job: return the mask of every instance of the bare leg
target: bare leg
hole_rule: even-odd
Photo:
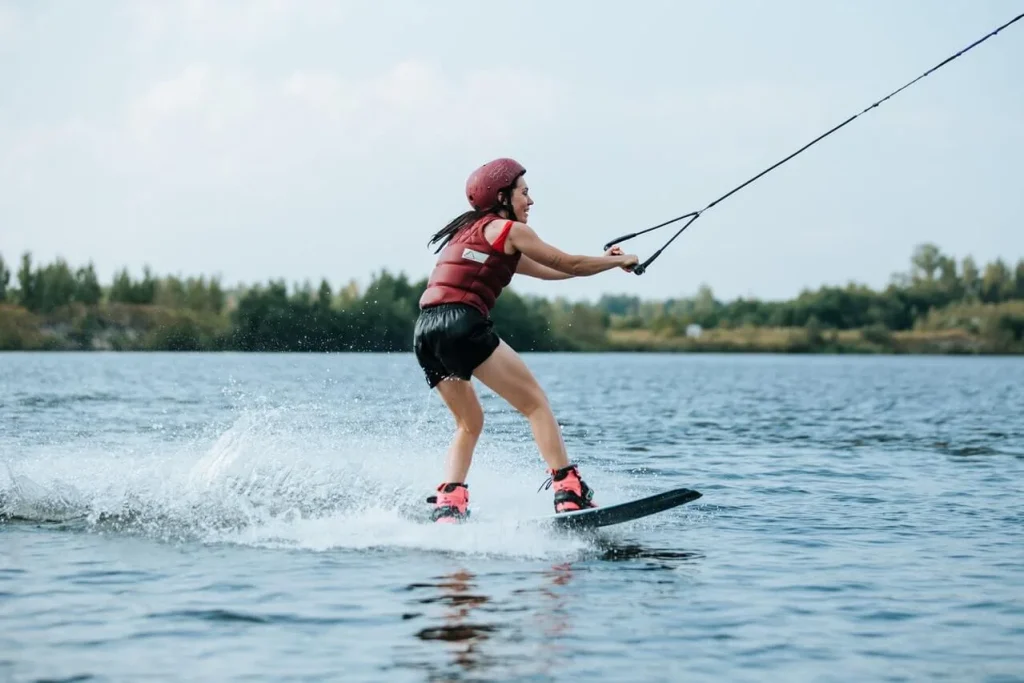
[[[483,429],[483,411],[471,382],[459,379],[449,379],[438,383],[437,389],[452,413],[456,423],[456,431],[449,448],[446,465],[445,483],[465,483],[475,446]]]
[[[570,465],[560,429],[544,392],[530,371],[517,353],[503,341],[489,358],[476,369],[474,375],[487,386],[500,395],[529,420],[534,437],[543,458],[551,469],[560,469]]]

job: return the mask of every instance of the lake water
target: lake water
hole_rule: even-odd
[[[691,504],[591,536],[550,533],[518,522],[551,511],[551,491],[536,491],[546,478],[526,422],[481,386],[486,427],[469,480],[474,521],[457,527],[424,524],[425,498],[439,481],[451,424],[441,400],[427,390],[411,355],[0,354],[0,680],[179,681],[677,681],[1024,680],[1024,360],[1012,358],[838,357],[732,355],[526,355],[549,394],[573,457],[603,505],[683,485],[704,493]]]

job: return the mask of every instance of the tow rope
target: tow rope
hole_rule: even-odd
[[[645,261],[634,267],[631,272],[641,275],[682,232],[705,212],[773,170],[795,157],[813,145],[850,123],[858,117],[883,103],[905,89],[954,60],[1024,17],[1022,13],[943,61],[891,93],[813,140],[788,156],[759,173],[709,204],[701,210],[688,213],[643,230],[622,236],[610,241],[603,246],[605,250],[616,244],[664,227],[684,219],[690,218],[667,242]]]

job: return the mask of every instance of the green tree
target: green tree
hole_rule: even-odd
[[[923,279],[929,282],[933,282],[936,271],[940,268],[943,257],[939,249],[936,245],[930,243],[926,243],[915,248],[912,257],[912,276],[915,280]]]
[[[294,299],[302,306],[307,307],[312,305],[313,299],[312,286],[309,280],[307,278],[301,287],[296,287],[292,297]]]
[[[987,264],[982,278],[980,295],[983,302],[990,303],[996,303],[1010,299],[1014,290],[1014,281],[1008,267],[1000,258],[994,262]]]
[[[157,291],[154,303],[160,306],[170,308],[180,308],[185,306],[186,298],[186,292],[185,285],[179,277],[175,276],[168,276],[158,281],[157,287]]]
[[[200,276],[199,278],[191,277],[186,282],[184,295],[185,301],[185,306],[192,311],[201,312],[213,310],[209,289],[205,276]]]
[[[319,310],[324,311],[330,310],[333,296],[331,288],[326,278],[322,279],[322,280],[317,293],[317,306]]]
[[[225,303],[225,293],[221,286],[219,277],[213,277],[210,282],[207,290],[208,308],[211,312],[218,315],[222,313]]]
[[[144,276],[142,281],[135,290],[135,300],[133,303],[149,305],[153,303],[155,299],[157,283],[152,274],[150,267],[148,265],[144,267]]]
[[[721,306],[715,298],[711,287],[706,284],[701,284],[693,302],[693,321],[702,326],[708,328],[715,327],[718,323]]]
[[[339,293],[339,297],[342,308],[348,308],[354,306],[361,296],[358,284],[355,280],[350,280],[347,285],[343,287]]]
[[[266,289],[258,286],[248,290],[240,299],[237,309],[233,312],[234,336],[233,344],[236,349],[247,351],[276,351],[285,350],[293,329],[289,324],[290,314],[287,290],[283,282],[271,282]]]
[[[499,335],[518,351],[554,351],[562,345],[571,345],[571,338],[557,340],[552,333],[549,321],[554,317],[553,307],[549,302],[536,299],[529,299],[519,296],[514,290],[506,289],[496,303],[491,316]]]
[[[620,295],[602,295],[598,301],[597,306],[607,312],[613,315],[624,316],[632,316],[638,313],[640,302],[639,298],[634,296]]]
[[[947,295],[950,301],[955,301],[960,300],[963,296],[963,288],[957,272],[957,265],[955,259],[945,256],[941,256],[939,263],[939,285],[942,292]]]
[[[979,271],[974,259],[970,256],[963,258],[961,272],[963,297],[968,300],[975,300],[980,296],[981,282]]]
[[[76,279],[67,263],[64,259],[59,258],[53,263],[36,272],[37,300],[37,310],[44,313],[49,313],[60,307],[68,305],[74,300],[77,289]]]
[[[76,271],[75,280],[75,289],[74,300],[82,303],[88,306],[94,306],[98,304],[102,295],[102,289],[99,282],[92,261],[84,268],[80,268]]]
[[[583,303],[574,303],[566,313],[565,322],[567,329],[571,332],[575,347],[585,350],[600,350],[607,341],[607,332],[609,320],[609,315],[596,307]]]
[[[382,271],[373,278],[362,298],[364,302],[395,302],[412,317],[418,316],[418,300],[426,284],[414,285],[410,283],[406,275],[402,274],[395,276],[386,271]]]
[[[115,273],[108,296],[110,302],[125,303],[134,303],[134,285],[126,267]]]
[[[2,255],[0,255],[0,304],[7,300],[8,287],[11,275],[10,271],[7,267]]]
[[[25,308],[31,311],[38,311],[38,278],[32,267],[32,260],[30,252],[24,252],[21,259],[21,264],[18,271],[19,293],[19,303]]]
[[[1015,270],[1015,298],[1019,300],[1024,300],[1024,257],[1017,262]]]
[[[108,297],[111,302],[115,302],[131,304],[150,305],[154,303],[157,297],[158,284],[151,271],[150,266],[145,266],[143,281],[135,282],[124,268],[115,275]]]

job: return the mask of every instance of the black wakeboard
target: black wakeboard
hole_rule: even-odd
[[[618,524],[662,512],[698,499],[703,495],[699,492],[685,487],[663,492],[646,497],[608,506],[555,514],[530,521],[559,529],[590,529]]]

